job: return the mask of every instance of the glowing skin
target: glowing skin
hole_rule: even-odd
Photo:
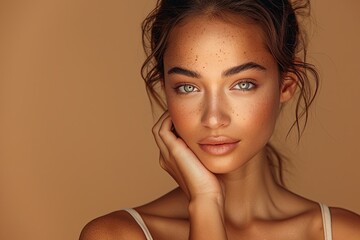
[[[279,74],[277,64],[275,60],[266,48],[260,28],[239,20],[232,24],[219,19],[200,16],[184,22],[180,24],[171,32],[164,58],[165,91],[169,112],[177,133],[195,154],[207,169],[214,173],[228,173],[240,168],[251,159],[264,160],[264,147],[272,135],[282,99]]]
[[[178,183],[179,187],[156,200],[136,208],[146,223],[154,239],[173,239],[206,240],[210,238],[219,240],[238,239],[318,239],[324,239],[323,223],[318,203],[311,201],[292,193],[276,183],[266,156],[266,145],[272,135],[281,104],[292,97],[296,88],[296,77],[290,73],[279,73],[277,63],[266,47],[261,29],[253,23],[246,22],[237,15],[226,14],[227,22],[216,17],[202,16],[188,16],[172,30],[167,43],[164,58],[164,87],[169,111],[162,115],[152,129],[155,140],[160,151],[159,162],[162,168]],[[139,226],[129,214],[123,211],[117,211],[92,221],[82,232],[80,240],[109,239],[144,239],[144,234]],[[359,240],[359,215],[337,208],[331,208],[331,214],[334,239]]]

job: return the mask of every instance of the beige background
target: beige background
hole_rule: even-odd
[[[171,189],[175,184],[158,166],[156,148],[151,135],[152,115],[139,72],[143,57],[140,41],[140,22],[154,4],[154,0],[123,1],[79,0],[0,0],[0,239],[18,240],[23,239],[50,239],[54,240],[77,239],[82,226],[92,218],[117,209],[134,206],[148,201]],[[287,153],[292,159],[287,178],[289,187],[307,197],[332,205],[345,207],[360,212],[360,149],[359,145],[360,129],[360,96],[358,92],[360,87],[360,36],[358,24],[360,20],[360,2],[355,0],[334,1],[317,0],[313,2],[314,10],[310,59],[319,66],[323,83],[319,97],[312,112],[309,127],[300,145],[296,148],[290,141]]]

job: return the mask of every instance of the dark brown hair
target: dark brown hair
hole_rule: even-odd
[[[299,19],[304,16],[307,16],[310,8],[310,4],[309,0],[288,2],[288,0],[158,0],[156,7],[147,17],[143,22],[142,26],[143,36],[143,44],[147,57],[141,69],[142,76],[145,81],[147,90],[151,101],[153,100],[165,110],[167,106],[156,89],[157,84],[163,80],[164,74],[163,56],[166,49],[167,41],[170,33],[173,28],[186,17],[197,15],[210,15],[216,17],[226,16],[227,12],[252,21],[259,26],[260,26],[264,33],[266,46],[277,62],[280,74],[291,73],[297,77],[298,91],[298,97],[296,101],[295,114],[295,120],[289,131],[290,132],[294,127],[297,131],[298,141],[307,123],[309,107],[313,101],[318,89],[319,81],[319,76],[314,66],[306,62],[306,56],[307,50],[305,33],[299,28]],[[284,185],[282,169],[282,156],[272,145],[268,144],[267,147],[270,164],[277,167],[273,169],[273,173],[280,183]],[[302,116],[304,120],[302,124],[299,122]]]

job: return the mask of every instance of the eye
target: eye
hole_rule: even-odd
[[[233,89],[245,91],[248,91],[256,87],[257,86],[253,83],[249,81],[244,81],[237,83],[233,88]]]
[[[188,84],[184,84],[182,85],[181,85],[175,88],[178,93],[183,93],[187,94],[185,93],[197,92],[198,90],[195,86]]]

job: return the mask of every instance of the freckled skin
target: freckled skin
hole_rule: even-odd
[[[172,31],[164,58],[164,83],[169,112],[165,113],[154,127],[153,132],[161,153],[160,163],[179,185],[177,189],[147,204],[137,207],[136,211],[140,214],[154,239],[172,239],[176,240],[195,239],[254,239],[301,240],[305,239],[324,240],[323,223],[318,203],[308,200],[290,192],[277,184],[271,174],[264,152],[264,147],[273,132],[280,105],[292,97],[296,88],[296,81],[284,75],[283,85],[279,86],[279,75],[275,61],[265,48],[260,29],[255,26],[239,22],[233,25],[214,18],[210,19],[204,16],[190,17]],[[108,239],[145,239],[143,231],[132,217],[126,211],[117,211],[91,221],[83,230],[79,240]],[[345,210],[331,207],[332,228],[334,239],[360,240],[360,216]],[[213,156],[203,151],[198,144],[199,140],[211,136],[227,136],[240,141],[232,152],[219,156]],[[247,62],[254,62],[265,67],[266,71],[249,70],[229,76],[224,76],[223,71]],[[250,79],[255,83],[256,87],[245,92],[234,87],[241,81]],[[198,78],[186,76],[191,74],[168,74],[169,69],[174,67],[181,68],[193,71]],[[197,91],[181,95],[175,89],[180,86],[184,89],[184,84]],[[170,120],[172,120],[178,134],[174,136]],[[179,135],[185,142],[177,139]],[[202,162],[206,169],[199,163],[198,159]]]
[[[259,34],[260,28],[246,23],[231,24],[217,19],[209,19],[205,17],[197,17],[176,27],[172,32],[169,39],[167,50],[164,57],[165,75],[165,91],[170,115],[177,132],[189,147],[197,156],[207,169],[215,173],[224,173],[233,171],[238,169],[251,159],[263,156],[264,147],[272,135],[280,106],[279,75],[276,62],[266,48],[263,40]],[[241,141],[238,146],[232,153],[222,156],[213,156],[203,151],[199,146],[198,142],[202,139],[211,136],[227,136]],[[247,62],[255,62],[265,67],[266,71],[252,70],[245,71],[229,77],[222,76],[222,71]],[[241,79],[254,79],[258,85],[255,89],[250,91],[232,90],[233,85]],[[167,71],[173,67],[180,67],[194,71],[200,74],[199,79],[173,74],[168,76]],[[180,83],[185,83],[195,86],[200,91],[188,94],[177,94],[173,87]]]

